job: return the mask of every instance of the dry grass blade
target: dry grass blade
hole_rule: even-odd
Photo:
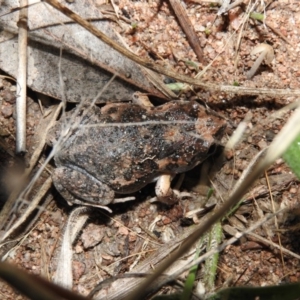
[[[87,210],[89,210],[85,207],[79,207],[75,209],[70,214],[66,225],[62,243],[60,253],[58,260],[58,266],[55,274],[54,281],[57,284],[66,288],[71,289],[73,285],[72,262],[73,253],[72,250],[72,245],[75,239],[78,235],[83,226],[86,222],[88,218]]]
[[[258,53],[261,53],[256,60],[251,68],[247,73],[247,78],[250,79],[254,76],[260,66],[263,61],[264,60],[267,65],[270,65],[274,58],[274,51],[272,46],[268,45],[268,44],[263,43],[258,45],[251,51],[251,55],[254,55]]]

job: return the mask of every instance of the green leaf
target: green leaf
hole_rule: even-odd
[[[180,300],[186,300],[191,299],[193,289],[197,273],[198,269],[198,265],[196,265],[192,267],[191,268],[185,282],[184,288],[180,298]],[[194,259],[196,260],[199,256],[201,251],[203,240],[204,239],[201,239],[197,247]]]
[[[179,92],[184,89],[185,85],[184,83],[177,82],[175,83],[166,84],[169,89],[175,92]]]
[[[199,67],[196,62],[188,60],[185,60],[184,63],[188,66],[192,68],[198,72],[199,71]]]
[[[134,22],[131,24],[132,29],[137,29],[138,27],[138,23]]]
[[[213,194],[214,192],[214,189],[213,188],[209,188],[208,192],[207,193],[207,199],[208,201]]]
[[[263,21],[264,19],[264,15],[260,13],[255,12],[251,12],[250,14],[250,18],[255,19],[253,20]]]
[[[300,180],[300,134],[289,147],[287,151],[284,153],[283,157],[286,162]]]
[[[211,34],[211,30],[209,28],[205,28],[205,31],[204,31],[207,36]]]
[[[207,291],[212,291],[215,287],[215,285],[214,285],[217,273],[217,268],[219,257],[219,253],[215,253],[206,259],[204,269],[204,278],[203,280]],[[208,241],[206,249],[207,253],[208,252],[217,248],[220,243],[222,239],[222,227],[220,222],[218,222],[214,224],[212,228],[208,234]]]

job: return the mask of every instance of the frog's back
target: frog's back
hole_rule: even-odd
[[[189,170],[206,158],[210,148],[215,143],[215,137],[221,136],[225,122],[218,117],[207,115],[204,108],[195,102],[175,101],[158,107],[146,108],[133,104],[110,104],[100,109],[96,107],[83,120],[75,135],[71,137],[63,147],[56,159],[57,164],[81,169],[108,185],[115,191],[121,193],[135,192],[161,174],[175,174]]]

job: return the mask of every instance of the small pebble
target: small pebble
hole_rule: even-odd
[[[3,100],[7,102],[12,104],[15,103],[16,99],[16,98],[15,94],[7,90],[5,90],[2,95],[3,96]]]
[[[267,143],[263,140],[262,140],[258,142],[258,145],[261,150],[266,148],[267,147]]]
[[[3,106],[1,110],[2,114],[5,118],[7,118],[11,117],[13,113],[13,109],[11,105],[7,105]]]

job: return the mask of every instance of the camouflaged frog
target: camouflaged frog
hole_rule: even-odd
[[[204,107],[193,101],[172,101],[160,106],[150,107],[129,103],[121,103],[109,104],[101,108],[94,106],[87,111],[82,109],[76,117],[71,111],[67,113],[66,119],[79,124],[76,129],[69,129],[69,134],[54,158],[57,167],[52,176],[55,187],[70,205],[74,203],[104,207],[109,204],[116,202],[117,197],[135,192],[151,182],[156,181],[156,194],[158,200],[168,204],[176,203],[178,196],[170,187],[171,180],[176,174],[186,172],[202,162],[213,152],[223,134],[226,123],[223,119],[213,114],[208,113]],[[63,121],[59,121],[51,130],[49,141],[53,144],[58,138],[62,130]]]

